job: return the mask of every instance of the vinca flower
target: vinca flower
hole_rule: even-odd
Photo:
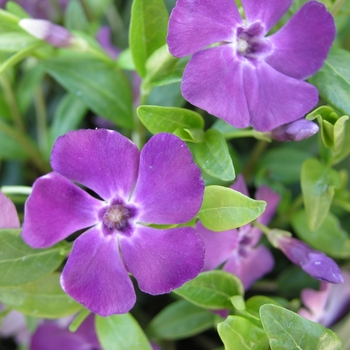
[[[197,231],[205,243],[206,251],[205,261],[203,270],[210,270],[215,268],[224,263],[223,270],[231,273],[240,278],[246,290],[257,280],[267,273],[273,268],[274,262],[271,252],[263,245],[258,245],[262,233],[258,228],[248,224],[240,228],[221,232],[214,232],[206,229],[199,221],[196,226]],[[266,186],[261,186],[257,191],[255,197],[259,200],[265,200],[267,203],[266,211],[256,220],[263,224],[268,224],[275,212],[280,199],[279,195]],[[240,174],[232,188],[248,196],[248,192],[243,178]]]
[[[141,290],[152,295],[167,293],[196,277],[202,268],[204,259],[204,245],[193,227],[155,228],[149,224],[168,225],[186,223],[197,214],[203,199],[204,185],[199,168],[193,161],[191,153],[185,143],[172,134],[163,133],[153,136],[140,152],[134,143],[117,132],[104,129],[72,131],[57,139],[51,154],[51,164],[54,171],[36,180],[33,190],[26,203],[23,230],[23,240],[34,248],[43,248],[51,246],[79,230],[88,229],[75,240],[72,251],[61,275],[61,285],[67,293],[90,310],[103,316],[128,312],[133,306],[136,300],[134,288],[128,273],[134,276]],[[78,183],[94,192],[96,196],[91,195],[72,182]]]
[[[0,229],[7,228],[19,228],[20,224],[17,212],[15,206],[9,198],[7,197],[0,191]]]
[[[241,0],[246,19],[242,19],[234,0],[178,0],[170,16],[167,42],[171,53],[177,57],[193,55],[185,69],[182,82],[182,95],[191,103],[222,119],[238,128],[252,127],[259,131],[268,131],[301,118],[318,103],[318,93],[316,88],[304,81],[322,67],[335,36],[334,20],[323,4],[313,0],[308,2],[278,31],[270,35],[270,31],[286,12],[293,0]]]

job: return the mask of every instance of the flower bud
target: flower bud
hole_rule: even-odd
[[[300,119],[290,123],[282,125],[272,130],[270,133],[270,137],[278,141],[300,141],[307,138],[311,137],[319,131],[319,128],[317,124],[311,121],[304,119]]]
[[[39,39],[45,41],[53,46],[58,47],[68,47],[72,45],[74,41],[73,35],[65,28],[61,26],[54,24],[50,21],[39,19],[23,19],[19,21],[19,25],[26,31],[30,34]]]

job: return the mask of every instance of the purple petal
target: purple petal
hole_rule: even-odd
[[[187,65],[184,73],[181,87],[183,96],[192,104],[201,108],[233,125],[238,128],[244,128],[250,126],[250,115],[247,103],[246,93],[243,83],[243,66],[239,60],[235,57],[235,49],[234,45],[223,45],[205,50],[195,54]]]
[[[246,185],[245,180],[242,174],[240,174],[236,177],[236,181],[229,187],[247,196],[249,196],[249,194],[248,189]]]
[[[98,211],[104,206],[103,202],[92,197],[77,186],[59,174],[54,172],[41,177],[34,183],[32,192],[25,205],[25,211],[22,237],[26,243],[35,248],[41,248],[48,247],[64,239],[71,234],[79,230],[93,225],[98,222]]]
[[[167,224],[184,223],[190,220],[196,215],[200,208],[202,202],[204,190],[204,183],[202,179],[200,170],[193,160],[190,152],[186,144],[177,137],[171,134],[161,133],[152,137],[141,151],[139,176],[132,201],[141,207],[139,220],[149,223],[158,224]]]
[[[273,44],[274,48],[273,54],[266,59],[266,62],[277,70],[286,75],[300,79],[305,79],[321,68],[330,48],[335,36],[335,26],[333,18],[324,5],[317,1],[309,1],[299,10],[281,30],[269,37],[270,42]]]
[[[283,124],[289,123],[300,118],[314,107],[318,101],[318,92],[316,88],[310,84],[287,76],[278,72],[263,62],[254,65],[244,65],[244,85],[247,96],[251,119],[250,120],[251,125],[258,131],[269,131]]]
[[[113,235],[104,235],[99,228],[95,227],[82,234],[74,243],[73,249],[64,268],[61,277],[61,284],[63,289],[72,297],[91,311],[102,316],[108,316],[114,314],[120,314],[128,312],[134,305],[136,298],[133,286],[119,254],[119,249],[117,236]]]
[[[203,267],[204,259],[204,244],[193,228],[189,227],[176,228],[163,230],[156,229],[144,226],[139,226],[135,235],[127,238],[122,238],[120,243],[123,260],[128,271],[133,274],[137,281],[140,289],[145,292],[154,295],[167,293],[179,287],[186,282],[196,277]]]
[[[117,196],[128,198],[135,184],[138,172],[139,152],[136,146],[127,138],[115,131],[103,129],[89,130],[84,130],[72,131],[58,138],[53,148],[51,156],[51,164],[54,170],[73,181],[81,184],[93,190],[104,199],[110,199]]]
[[[311,137],[319,131],[319,126],[315,123],[311,121],[304,119],[300,119],[291,123],[283,125],[277,128],[272,130],[270,136],[274,139],[280,141],[300,141],[307,138]]]
[[[248,24],[260,21],[265,25],[265,30],[264,34],[268,32],[279,20],[284,14],[292,4],[292,0],[265,1],[263,0],[241,0],[242,4]]]
[[[15,205],[13,204],[11,200],[7,197],[0,191],[0,229],[5,228],[19,228],[20,224],[18,216]]]
[[[255,194],[255,198],[258,200],[263,200],[267,202],[266,208],[262,215],[257,219],[258,222],[264,224],[262,225],[267,225],[275,214],[280,200],[280,195],[268,187],[266,186],[262,186],[257,189],[257,190]]]
[[[223,41],[235,41],[235,27],[242,22],[236,5],[233,0],[203,0],[199,1],[191,0],[178,0],[169,18],[169,26],[167,40],[170,52],[177,57],[181,57],[189,55],[199,51],[209,45]]]
[[[220,232],[215,232],[211,231],[204,227],[200,221],[198,221],[195,228],[196,228],[197,232],[203,241],[205,246],[205,256],[204,265],[202,271],[211,270],[217,268],[221,264],[228,259],[234,250],[238,248],[239,241],[238,230],[232,230]]]
[[[111,40],[111,30],[108,26],[104,26],[99,29],[99,30],[97,34],[97,39],[103,49],[112,59],[116,59],[120,52],[119,48],[118,50],[112,43]]]
[[[272,270],[274,264],[274,260],[270,251],[265,247],[265,246],[261,245],[254,249],[250,249],[246,256],[243,257],[237,254],[227,261],[227,262],[222,269],[233,274],[240,278],[242,282],[245,289],[249,289],[254,282],[262,277],[267,273]]]

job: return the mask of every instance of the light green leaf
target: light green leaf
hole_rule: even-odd
[[[76,302],[63,291],[59,283],[60,273],[54,273],[38,281],[21,286],[4,288],[0,288],[0,300],[9,307],[28,315],[36,317],[47,318],[59,318],[74,314],[80,310],[82,306]]]
[[[304,350],[339,350],[343,349],[341,341],[335,333],[319,324],[309,321],[295,313],[279,306],[269,304],[265,304],[260,309],[261,321],[268,337],[269,338],[271,350],[289,350],[293,349]]]
[[[329,212],[320,226],[315,230],[310,230],[307,224],[308,220],[305,211],[300,211],[292,216],[291,221],[293,227],[299,237],[314,248],[322,251],[334,258],[350,258],[350,239],[346,231],[341,228],[339,219],[336,216]]]
[[[197,113],[187,109],[174,107],[146,106],[140,106],[137,110],[137,114],[141,121],[150,132],[154,134],[162,132],[174,133],[178,130],[191,129],[203,129],[204,125],[204,121],[202,117]]]
[[[186,142],[191,142],[198,143],[203,141],[204,137],[204,131],[201,129],[196,129],[192,128],[190,129],[184,128],[186,129],[177,129],[174,131],[174,135],[178,136],[181,139]]]
[[[214,185],[205,187],[203,203],[199,213],[200,219],[205,227],[213,231],[223,231],[243,226],[259,217],[264,211],[266,206],[266,202],[259,200],[254,200],[233,189]]]
[[[334,170],[328,167],[324,164],[313,158],[305,161],[302,166],[301,175],[301,187],[304,201],[305,209],[308,219],[308,225],[310,230],[314,230],[320,227],[328,212],[334,195],[334,189],[340,186],[341,182],[340,174]]]
[[[51,75],[65,88],[71,93],[78,97],[93,111],[97,114],[113,122],[122,127],[129,128],[133,127],[131,89],[129,83],[123,73],[117,67],[109,65],[102,61],[97,60],[93,58],[87,58],[83,55],[75,55],[73,56],[59,57],[48,60],[43,63],[46,70]]]
[[[310,82],[317,87],[320,95],[326,101],[344,114],[350,115],[350,101],[349,97],[350,85],[350,67],[348,63],[350,60],[350,52],[343,49],[337,48],[332,48],[329,53],[327,58],[322,68],[314,76],[310,78]]]
[[[197,306],[192,304],[185,300],[179,300],[165,307],[150,323],[148,329],[149,333],[156,338],[171,340],[181,339],[195,335],[212,327],[217,317],[215,314]]]
[[[264,350],[268,349],[269,342],[264,330],[252,323],[248,319],[238,316],[228,316],[226,320],[218,324],[218,332],[225,346],[225,350]]]
[[[141,328],[135,319],[128,313],[127,314],[115,315],[106,318],[98,316],[96,316],[96,328],[98,337],[103,349],[114,350],[152,350],[152,348]]]
[[[137,71],[141,77],[145,77],[146,73],[146,61],[154,51],[165,44],[167,31],[168,19],[168,15],[167,10],[162,0],[134,0],[132,5],[131,16],[130,33],[129,35],[130,47],[133,59]]]
[[[65,258],[65,254],[70,245],[65,242],[61,242],[50,248],[44,249],[33,249],[24,243],[20,235],[20,230],[8,229],[0,230],[0,287],[8,287],[21,285],[36,281],[51,273],[53,271],[58,268]]]
[[[5,33],[1,33],[0,36],[0,51],[11,52],[16,52],[34,43],[34,42],[38,42],[38,39],[37,39],[30,35],[26,33],[22,32],[9,32]]]
[[[185,283],[184,285],[174,291],[174,292],[197,306],[209,309],[219,310],[232,307],[230,297],[237,295],[243,295],[244,290],[240,280],[235,276],[230,273],[220,270],[214,270],[212,271],[202,272],[194,279]]]
[[[204,139],[202,142],[190,145],[194,158],[199,167],[209,175],[224,181],[233,181],[235,177],[235,173],[231,157],[229,153],[228,147],[224,138],[220,132],[214,129],[210,129],[205,132]]]

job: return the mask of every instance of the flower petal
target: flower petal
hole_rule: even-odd
[[[64,239],[71,234],[78,230],[86,228],[97,223],[98,219],[97,215],[99,210],[103,206],[103,202],[94,198],[74,184],[59,174],[54,172],[41,177],[34,183],[32,192],[25,205],[25,212],[22,236],[26,243],[35,248],[41,248],[48,247]]]
[[[291,122],[300,118],[314,107],[318,101],[318,92],[316,88],[310,84],[287,76],[277,71],[263,61],[254,65],[250,64],[244,65],[244,85],[247,96],[250,115],[250,123],[257,131],[269,131],[283,124]]]
[[[261,245],[256,248],[250,250],[247,256],[243,257],[239,255],[235,255],[230,259],[227,262],[222,269],[233,274],[240,278],[242,282],[245,289],[249,289],[254,282],[262,277],[267,273],[272,270],[274,264],[274,260],[271,253],[264,245]]]
[[[245,180],[242,174],[240,174],[236,177],[236,181],[229,187],[247,196],[249,196],[249,194],[247,186],[245,182]]]
[[[176,228],[163,230],[156,229],[144,226],[139,226],[133,237],[121,238],[120,244],[123,260],[128,271],[133,274],[137,281],[140,289],[145,292],[154,295],[167,293],[179,287],[186,282],[196,277],[203,267],[204,257],[204,244],[193,228],[189,227]]]
[[[184,223],[190,220],[196,215],[200,208],[202,202],[204,190],[204,183],[202,179],[200,170],[193,160],[191,153],[185,143],[177,137],[171,134],[161,133],[152,137],[141,151],[139,176],[132,201],[136,203],[140,209],[139,221],[156,224],[169,224]]]
[[[0,229],[5,228],[19,228],[20,224],[16,208],[12,201],[7,197],[0,191]]]
[[[177,57],[181,57],[189,55],[199,51],[209,45],[222,41],[231,41],[235,40],[235,25],[243,23],[234,0],[203,0],[199,1],[193,0],[178,0],[169,18],[169,26],[167,40],[170,52]]]
[[[268,225],[268,224],[276,212],[280,199],[280,195],[268,187],[266,186],[260,186],[257,190],[255,194],[255,198],[258,200],[262,200],[266,201],[266,208],[265,210],[257,220],[258,222],[263,224],[264,225]]]
[[[184,73],[181,87],[183,96],[192,104],[205,110],[209,113],[214,115],[222,119],[238,128],[244,128],[249,126],[250,122],[250,116],[243,81],[243,70],[242,61],[235,56],[234,45],[223,45],[205,50],[195,54],[187,65]]]
[[[275,25],[288,9],[292,5],[292,0],[280,0],[276,1],[266,0],[241,0],[242,4],[248,24],[253,23],[257,21],[261,21],[265,26],[265,34]]]
[[[120,196],[127,198],[130,194],[135,184],[138,170],[139,152],[136,146],[128,139],[115,131],[103,129],[85,130],[72,131],[58,138],[53,148],[51,158],[51,164],[54,170],[73,181],[81,184],[93,190],[104,199],[110,199],[114,196]]]
[[[131,281],[121,259],[119,252],[119,248],[117,236],[113,235],[103,235],[102,231],[98,228],[94,227],[81,235],[74,243],[73,249],[69,257],[61,276],[61,284],[66,293],[93,312],[103,316],[126,313],[132,308],[136,300],[135,292]]]
[[[293,16],[285,26],[268,38],[274,47],[273,53],[266,58],[266,62],[283,74],[300,79],[304,79],[313,74],[322,67],[335,36],[335,26],[334,21],[331,15],[323,4],[317,1],[309,1]]]
[[[205,258],[204,265],[202,271],[205,271],[214,269],[229,258],[233,251],[238,248],[239,240],[238,230],[231,230],[219,232],[215,232],[211,231],[204,227],[200,221],[198,221],[195,228],[196,228],[197,232],[203,241],[205,246]]]

